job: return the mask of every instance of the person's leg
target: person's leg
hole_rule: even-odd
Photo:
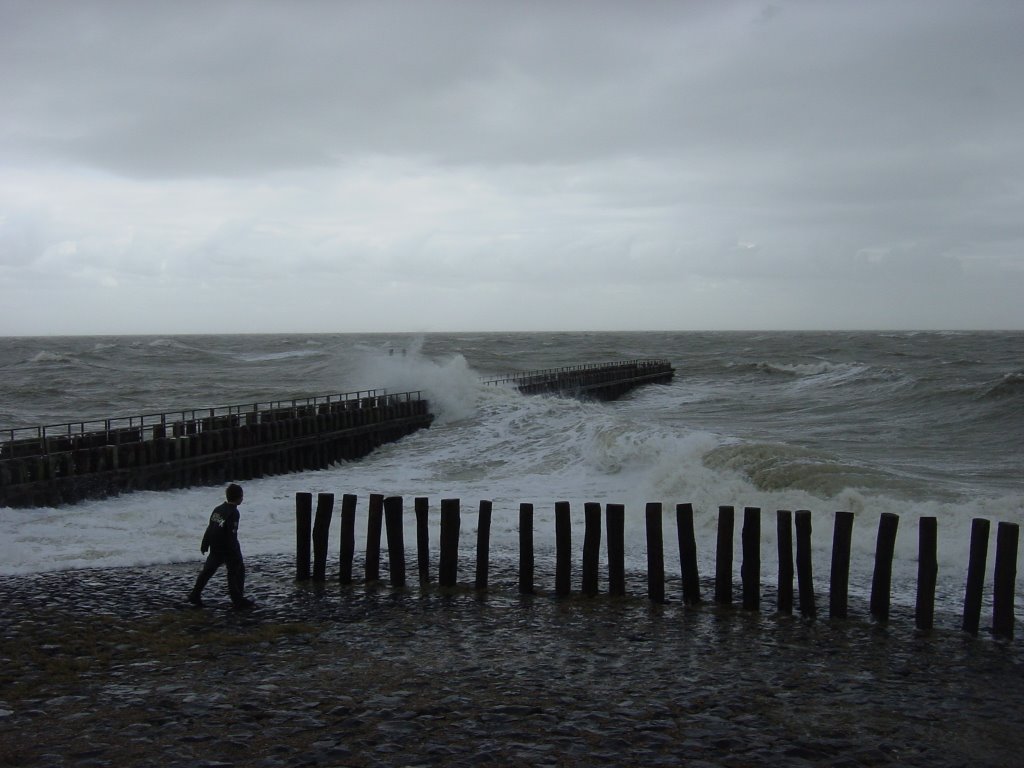
[[[247,600],[244,595],[245,570],[244,566],[244,562],[240,553],[234,553],[226,559],[228,587],[230,597],[233,603],[237,606],[246,606],[251,605],[251,601]]]
[[[245,593],[245,580],[246,574],[244,561],[240,553],[238,559],[236,575],[237,577],[237,589],[240,596],[244,597]]]
[[[220,555],[211,551],[202,569],[198,575],[193,589],[189,596],[189,601],[197,604],[201,602],[201,594],[208,581],[219,568],[223,564],[224,560]]]

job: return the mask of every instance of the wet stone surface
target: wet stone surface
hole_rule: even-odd
[[[492,589],[483,597],[466,588],[445,595],[434,589],[297,584],[288,558],[249,559],[247,579],[258,608],[234,611],[219,574],[206,589],[206,607],[194,608],[183,602],[199,564],[0,577],[0,765],[81,766],[338,766],[625,765],[674,766],[1017,766],[1024,747],[1024,670],[1018,640],[1006,644],[945,630],[920,638],[910,626],[878,627],[864,621],[818,622],[706,606],[688,610],[677,603],[654,607],[643,598],[519,597],[512,572],[492,571]]]

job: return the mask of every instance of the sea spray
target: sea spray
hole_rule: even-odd
[[[472,372],[462,354],[438,360],[427,358],[420,353],[422,341],[415,341],[400,348],[388,347],[386,355],[382,350],[364,351],[357,362],[360,376],[367,382],[375,382],[374,388],[383,388],[390,392],[421,391],[428,400],[439,424],[470,418],[475,414],[477,402],[484,388],[477,373]]]

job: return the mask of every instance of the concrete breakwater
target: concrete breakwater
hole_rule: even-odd
[[[0,506],[19,507],[54,506],[136,490],[156,490],[214,484],[325,467],[336,461],[359,459],[383,444],[397,440],[432,423],[434,417],[420,390],[394,394],[379,389],[280,401],[254,403],[10,429],[0,431]],[[675,371],[667,361],[646,359],[581,365],[521,373],[485,380],[485,385],[510,386],[525,394],[554,394],[610,400],[644,384],[670,382]]]
[[[295,400],[257,403],[8,430],[0,447],[0,505],[15,507],[54,506],[136,490],[157,490],[204,485],[326,467],[334,461],[358,459],[385,443],[394,441],[433,423],[428,403],[419,392],[388,394],[376,389]]]

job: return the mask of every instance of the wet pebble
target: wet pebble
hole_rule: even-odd
[[[0,707],[0,737],[9,763],[35,765],[293,766],[658,765],[809,765],[828,768],[863,766],[1013,766],[1024,747],[1024,667],[1017,645],[939,633],[923,639],[890,627],[883,634],[865,622],[805,624],[707,607],[651,606],[641,597],[605,602],[517,596],[514,575],[492,570],[493,583],[512,585],[487,596],[413,589],[393,593],[385,587],[296,584],[290,558],[252,558],[246,565],[259,606],[253,611],[233,611],[215,581],[208,586],[207,607],[197,610],[182,602],[196,565],[0,578],[0,659],[4,659]]]

